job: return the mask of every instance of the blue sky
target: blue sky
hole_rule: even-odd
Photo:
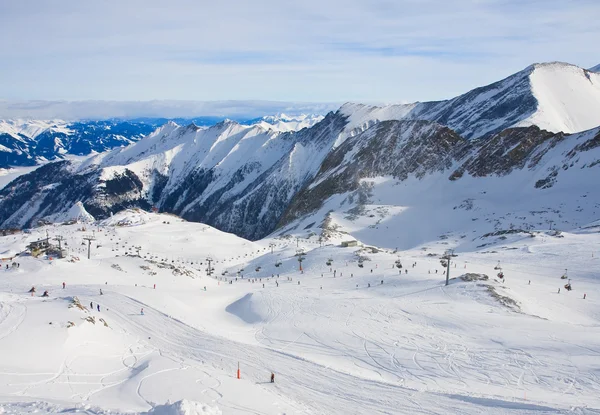
[[[0,0],[0,99],[9,100],[258,100],[321,102],[406,102],[445,99],[505,77],[535,62],[561,60],[588,68],[600,63],[600,5],[600,1],[476,0],[329,0],[325,1],[239,0],[202,1],[184,0],[104,0],[100,1]]]

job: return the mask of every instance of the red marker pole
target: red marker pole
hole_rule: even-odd
[[[240,376],[240,371],[239,362],[238,362],[237,376],[237,380],[238,379],[242,378]]]

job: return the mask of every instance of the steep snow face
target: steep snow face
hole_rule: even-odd
[[[600,125],[600,74],[588,71],[575,66],[561,63],[537,64],[530,76],[530,80],[532,92],[538,103],[535,113],[517,124],[518,126],[535,125],[547,131],[572,133],[590,129]]]
[[[382,121],[395,120],[399,120],[409,118],[410,114],[419,104],[405,104],[389,105],[381,107],[355,103],[346,103],[340,108],[338,112],[347,118],[348,125],[345,128],[345,134],[341,136],[335,146],[341,145],[344,140],[348,137],[361,133],[375,124]]]
[[[473,90],[452,99],[445,101],[395,105],[380,107],[357,104],[346,104],[339,111],[348,117],[350,131],[363,131],[374,123],[386,120],[419,119],[434,121],[451,128],[466,138],[472,139],[490,135],[511,127],[535,125],[550,131],[571,133],[583,131],[600,125],[600,75],[566,63],[550,63],[533,65],[500,81]]]
[[[600,72],[600,64],[597,65],[589,69],[589,71],[594,72]]]
[[[78,201],[77,203],[72,206],[69,210],[65,212],[52,215],[46,218],[47,221],[53,223],[59,223],[75,221],[79,223],[91,223],[95,221],[95,219],[92,215],[88,213],[84,206],[82,202]]]
[[[255,122],[251,122],[250,124],[259,126],[267,130],[271,129],[280,132],[285,132],[298,131],[302,129],[311,127],[322,120],[325,116],[313,114],[310,115],[304,114],[296,116],[289,116],[284,113],[273,116],[266,116]]]

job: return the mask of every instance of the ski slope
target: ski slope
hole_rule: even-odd
[[[600,232],[597,222],[571,232],[532,231],[536,237],[518,233],[490,239],[484,249],[457,236],[432,240],[405,251],[338,247],[345,234],[320,243],[317,236],[291,235],[251,242],[201,224],[185,222],[175,216],[132,210],[118,214],[94,226],[83,224],[50,226],[0,238],[1,257],[10,258],[39,237],[62,235],[69,250],[68,259],[20,256],[2,262],[0,289],[0,413],[35,413],[78,412],[90,414],[152,413],[157,414],[373,414],[408,413],[515,414],[600,414],[600,287],[598,283]],[[445,287],[440,255],[453,246],[459,255],[452,260],[450,284]],[[565,267],[574,291],[557,293]],[[465,281],[457,277],[467,273],[487,273],[488,281]],[[90,261],[82,236],[94,234]],[[298,248],[307,253],[300,273],[296,253]],[[506,276],[504,282],[495,277],[498,260]],[[209,255],[216,273],[205,275]],[[77,297],[82,307],[69,307]],[[275,373],[275,384],[269,384],[270,372]],[[37,292],[32,296],[27,292],[33,285]],[[235,378],[239,362],[241,379]],[[39,297],[47,289],[50,297]]]

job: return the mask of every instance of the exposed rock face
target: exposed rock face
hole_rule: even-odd
[[[349,139],[329,154],[322,164],[318,174],[312,182],[295,196],[280,222],[280,226],[288,223],[298,217],[318,209],[324,200],[333,195],[358,190],[361,179],[382,176],[391,176],[402,181],[412,175],[420,179],[428,173],[447,170],[469,150],[469,142],[448,128],[429,121],[384,121]]]

